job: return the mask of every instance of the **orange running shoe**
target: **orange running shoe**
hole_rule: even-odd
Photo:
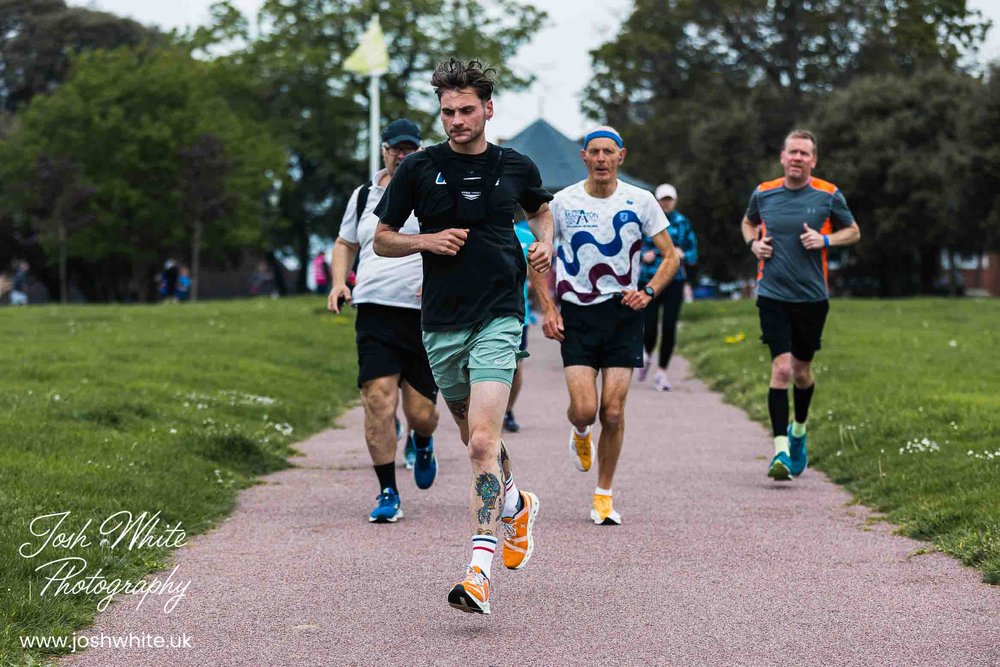
[[[450,606],[468,613],[490,614],[489,595],[489,580],[480,568],[470,565],[468,569],[464,580],[456,584],[449,593],[448,600]]]
[[[595,445],[593,441],[593,429],[590,428],[586,436],[581,436],[577,435],[575,429],[571,429],[571,437],[569,441],[569,450],[573,458],[574,464],[578,470],[585,472],[589,471],[596,456]]]
[[[511,518],[501,518],[505,536],[503,546],[503,563],[506,568],[512,570],[518,570],[525,567],[533,552],[534,543],[532,535],[533,525],[539,509],[539,501],[536,495],[529,492],[519,491],[523,502],[523,508]]]

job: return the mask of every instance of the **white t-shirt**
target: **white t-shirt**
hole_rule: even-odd
[[[375,254],[373,247],[374,234],[379,221],[373,211],[386,190],[377,185],[385,173],[384,169],[376,173],[360,222],[356,222],[356,209],[360,186],[350,196],[338,235],[342,240],[361,246],[355,287],[352,294],[352,303],[356,305],[366,303],[414,309],[420,309],[419,293],[423,280],[421,254],[416,254],[398,258],[382,257]],[[419,223],[412,213],[399,231],[404,234],[419,234]]]
[[[550,204],[554,218],[554,238],[557,249],[557,294],[560,299],[579,305],[593,305],[606,301],[625,289],[636,290],[640,269],[639,258],[643,235],[651,237],[667,229],[669,222],[651,193],[619,180],[613,195],[600,199],[586,193],[583,181],[559,191]]]

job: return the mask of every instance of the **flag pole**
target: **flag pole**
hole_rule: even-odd
[[[379,166],[380,144],[380,74],[376,73],[370,77],[369,93],[370,121],[370,143],[369,166],[369,177],[373,184]]]

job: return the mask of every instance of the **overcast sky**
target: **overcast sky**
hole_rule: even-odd
[[[612,37],[632,4],[631,0],[533,0],[533,4],[549,12],[549,27],[538,33],[533,41],[521,50],[514,64],[521,69],[536,72],[539,79],[530,91],[517,94],[500,94],[495,98],[496,116],[488,128],[490,139],[510,138],[540,115],[571,137],[580,137],[589,124],[579,111],[580,95],[590,73],[589,51]],[[79,4],[131,17],[145,24],[156,24],[166,28],[200,24],[206,21],[211,0],[94,0],[87,2],[70,0],[71,4]],[[995,24],[980,55],[983,62],[1000,58],[1000,0],[969,0],[968,5],[983,12]],[[252,16],[261,4],[261,0],[232,0],[246,14]]]

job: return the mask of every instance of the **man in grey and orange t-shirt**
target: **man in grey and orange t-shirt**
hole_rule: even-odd
[[[807,466],[806,421],[814,387],[811,365],[815,352],[820,349],[822,333],[829,307],[827,280],[827,255],[829,247],[850,245],[860,241],[860,230],[842,194],[835,185],[811,176],[817,162],[816,139],[807,130],[796,130],[787,135],[780,159],[785,174],[782,178],[760,184],[752,194],[742,225],[743,239],[758,260],[758,305],[763,342],[770,347],[772,359],[768,405],[775,445],[775,454],[769,466],[768,476],[776,480],[787,480],[802,473]],[[788,384],[793,381],[794,421],[789,426]]]

